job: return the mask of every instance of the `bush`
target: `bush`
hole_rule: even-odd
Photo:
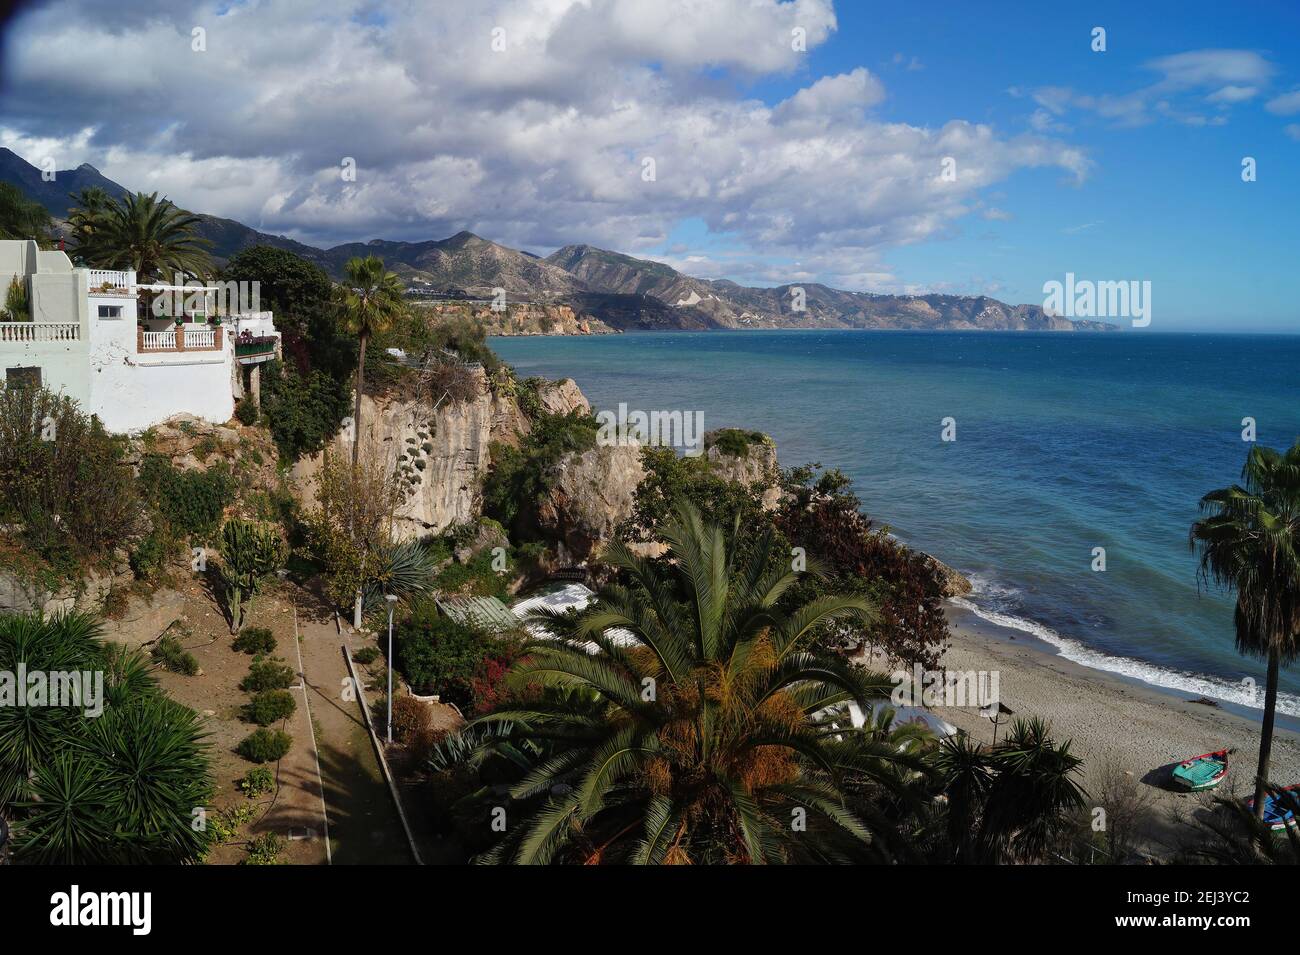
[[[284,840],[274,833],[265,833],[251,840],[247,848],[249,854],[242,864],[251,865],[280,865],[278,857],[284,846]]]
[[[0,388],[0,524],[16,524],[25,545],[66,576],[81,576],[86,562],[107,554],[138,533],[145,509],[131,470],[122,463],[124,443],[106,432],[97,419],[83,414],[74,401],[42,389]]]
[[[137,579],[148,580],[156,577],[163,568],[169,555],[174,548],[169,536],[156,527],[129,552],[128,561],[133,573]]]
[[[377,648],[373,646],[366,646],[352,653],[352,660],[364,666],[371,664],[377,659],[379,652]]]
[[[9,316],[8,321],[20,322],[31,321],[31,317],[25,282],[16,275],[13,275],[6,291],[4,310]]]
[[[422,695],[437,693],[445,700],[465,709],[470,707],[474,699],[472,682],[483,659],[497,647],[497,638],[462,625],[448,617],[439,615],[432,601],[422,601],[395,630],[397,665],[411,686]]]
[[[283,455],[290,461],[320,451],[338,431],[343,418],[351,412],[351,390],[347,381],[333,378],[321,371],[313,371],[304,376],[275,360],[263,366],[262,397],[262,413],[266,416],[272,436]]]
[[[240,683],[240,689],[249,692],[259,692],[267,690],[286,689],[295,683],[296,674],[294,670],[278,658],[265,659],[259,656],[252,663],[248,674]]]
[[[236,752],[245,759],[255,763],[276,762],[285,756],[291,747],[293,738],[281,730],[272,731],[265,728],[260,728],[248,736],[238,745]]]
[[[392,718],[394,738],[400,743],[406,744],[415,740],[418,734],[426,733],[430,730],[431,716],[427,705],[411,696],[401,696],[393,700]]]
[[[731,428],[720,430],[712,444],[722,453],[734,457],[745,457],[751,445],[768,443],[769,439],[761,432]]]
[[[262,627],[249,627],[242,630],[233,642],[233,647],[236,651],[254,655],[270,654],[276,649],[277,641],[270,629]]]
[[[267,726],[288,718],[296,711],[296,704],[292,694],[288,690],[278,689],[258,692],[249,703],[245,705],[243,718],[248,722],[254,722],[261,726]]]
[[[245,396],[236,404],[235,411],[235,417],[241,423],[247,426],[251,426],[257,423],[259,416],[259,410],[256,402],[249,396]]]
[[[214,534],[222,519],[226,507],[234,501],[236,485],[226,464],[218,464],[204,471],[180,471],[166,458],[159,455],[149,455],[141,462],[140,485],[147,499],[154,501],[162,517],[179,533],[206,540]]]
[[[237,782],[237,788],[250,799],[255,799],[260,796],[275,791],[275,775],[268,769],[260,766],[251,770]]]
[[[195,676],[200,670],[196,659],[192,654],[184,649],[177,638],[169,634],[165,634],[160,638],[151,651],[152,658],[163,667],[173,672],[189,676]]]

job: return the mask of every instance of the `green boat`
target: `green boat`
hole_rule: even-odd
[[[1232,750],[1225,749],[1216,752],[1204,754],[1181,762],[1173,770],[1173,781],[1176,786],[1188,792],[1202,791],[1214,788],[1226,778],[1228,767],[1228,757]]]

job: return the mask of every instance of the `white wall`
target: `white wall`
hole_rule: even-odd
[[[92,323],[90,360],[90,400],[86,410],[98,415],[109,430],[117,432],[142,431],[178,413],[189,413],[214,423],[224,423],[232,417],[235,405],[231,386],[233,351],[228,336],[223,335],[223,349],[215,351],[137,353],[134,298],[120,299],[96,295],[91,305],[130,304],[121,320],[95,319]]]

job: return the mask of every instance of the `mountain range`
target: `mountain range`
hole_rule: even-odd
[[[928,330],[1115,330],[1115,325],[1049,315],[1038,305],[1009,305],[989,297],[938,294],[896,295],[846,291],[815,283],[750,288],[731,281],[694,278],[662,263],[585,245],[567,245],[543,258],[463,231],[445,239],[416,242],[380,240],[347,243],[322,250],[286,237],[264,233],[235,220],[197,213],[201,220],[195,231],[210,243],[211,256],[220,264],[244,248],[260,244],[285,249],[315,263],[338,279],[348,258],[375,253],[417,293],[486,298],[503,288],[508,299],[561,303],[619,330],[700,330],[720,328],[868,328]],[[12,183],[62,222],[73,205],[71,195],[96,185],[117,199],[129,191],[88,164],[54,173],[53,181],[9,149],[0,148],[0,181]]]

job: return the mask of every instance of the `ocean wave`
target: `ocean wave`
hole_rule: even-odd
[[[1263,710],[1263,687],[1251,688],[1244,684],[1216,677],[1169,669],[1132,658],[1113,655],[1091,648],[1044,625],[1015,615],[983,607],[966,598],[953,597],[951,603],[995,625],[1027,633],[1057,648],[1062,657],[1088,668],[1114,673],[1158,687],[1185,692],[1255,709]],[[1278,692],[1277,713],[1291,716],[1300,716],[1300,696]],[[1007,595],[1015,589],[989,585],[994,590]]]

